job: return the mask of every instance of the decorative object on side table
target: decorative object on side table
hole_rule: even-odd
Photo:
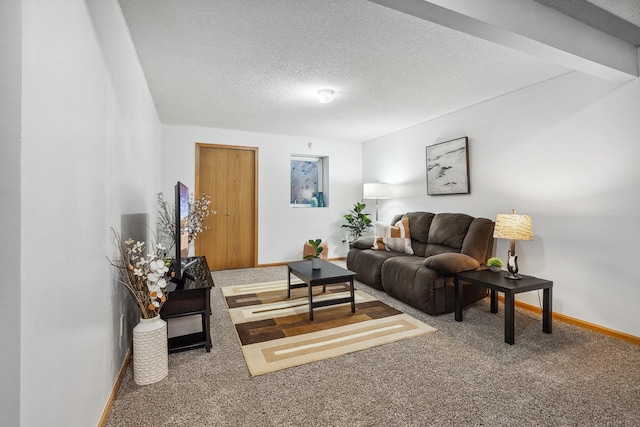
[[[515,240],[533,240],[531,216],[516,214],[516,210],[512,210],[511,214],[498,214],[496,219],[493,238],[499,238],[510,239],[510,248],[508,255],[507,267],[510,274],[504,276],[509,279],[517,280],[522,279],[518,273],[517,257],[515,251]]]
[[[496,272],[500,272],[503,265],[503,264],[502,260],[496,257],[492,257],[487,260],[487,265],[491,271]]]
[[[349,211],[351,213],[344,215],[344,217],[348,223],[341,226],[349,229],[351,235],[354,241],[358,239],[366,229],[372,226],[372,222],[368,216],[369,214],[363,212],[366,207],[366,204],[358,202],[356,202],[353,209]]]
[[[118,269],[118,281],[123,284],[136,303],[140,311],[140,323],[133,328],[134,381],[140,385],[147,385],[161,380],[168,375],[167,323],[161,319],[159,313],[168,296],[167,287],[169,276],[169,268],[170,260],[165,259],[166,249],[159,244],[155,245],[152,252],[145,254],[145,243],[139,241],[135,242],[130,238],[123,242],[119,234],[113,229],[114,236],[119,252],[120,259],[108,261]]]
[[[311,239],[307,241],[313,247],[313,253],[304,256],[304,259],[310,259],[312,262],[312,269],[321,269],[322,261],[320,257],[323,251],[324,251],[324,247],[321,245],[322,241],[320,238],[315,240]]]

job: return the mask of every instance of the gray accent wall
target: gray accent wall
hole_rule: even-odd
[[[20,321],[21,309],[21,273],[22,259],[20,233],[21,227],[21,101],[22,76],[21,2],[17,0],[0,1],[0,101],[0,208],[2,212],[0,216],[0,269],[2,276],[0,283],[0,342],[2,343],[0,355],[0,426],[20,426],[20,370],[21,326]]]

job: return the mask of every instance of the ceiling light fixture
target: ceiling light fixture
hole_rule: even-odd
[[[326,88],[318,90],[318,101],[325,104],[329,103],[333,101],[335,97],[335,91],[331,89]]]

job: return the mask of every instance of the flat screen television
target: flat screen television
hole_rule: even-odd
[[[183,277],[187,262],[189,244],[188,235],[189,203],[189,188],[180,182],[175,185],[175,246],[175,255],[173,269],[175,275],[173,281],[180,281]]]

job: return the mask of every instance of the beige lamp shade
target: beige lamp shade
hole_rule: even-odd
[[[498,214],[495,223],[494,233],[493,237],[514,240],[533,240],[531,215],[523,215],[512,213],[510,214]]]
[[[363,199],[390,199],[390,185],[385,183],[377,183],[365,183],[363,186]]]

